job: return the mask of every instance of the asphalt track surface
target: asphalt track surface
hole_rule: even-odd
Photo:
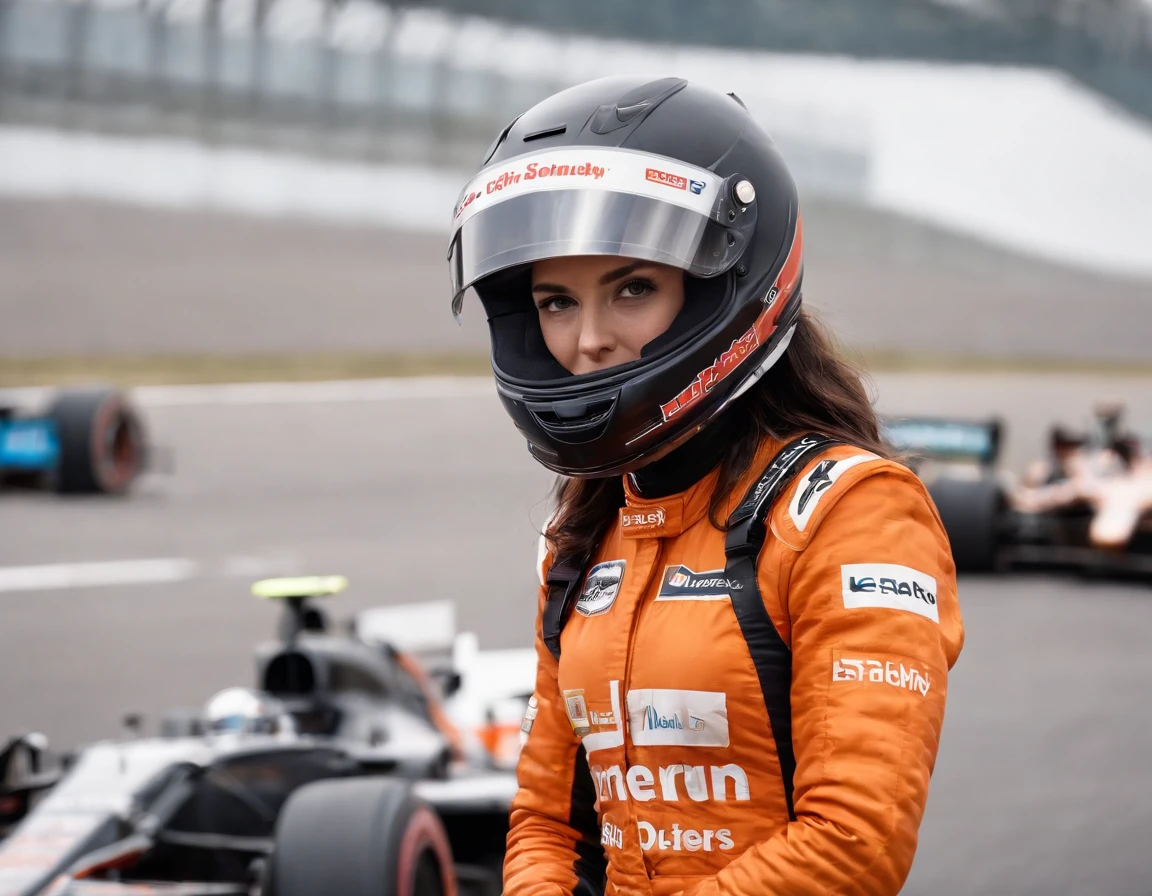
[[[282,573],[345,573],[352,585],[332,606],[337,616],[375,605],[453,597],[461,627],[478,631],[483,648],[527,645],[533,625],[535,530],[546,516],[550,475],[533,464],[486,382],[366,384],[153,391],[139,393],[156,439],[176,453],[172,472],[149,476],[131,501],[65,500],[48,495],[6,493],[0,504],[0,730],[39,729],[60,747],[117,732],[122,712],[143,711],[149,728],[166,706],[199,706],[216,688],[252,681],[252,643],[272,635],[276,609],[247,595],[255,577]],[[973,896],[977,894],[1147,896],[1152,890],[1152,772],[1152,717],[1148,712],[1152,667],[1147,661],[1148,632],[1152,630],[1152,588],[1044,574],[1020,574],[1000,579],[962,578],[960,591],[968,642],[950,681],[948,715],[917,860],[905,892],[921,896]],[[881,411],[1008,415],[1008,465],[1019,469],[1051,420],[1081,424],[1090,401],[1107,393],[1129,398],[1134,423],[1152,422],[1152,380],[879,376],[876,381]]]
[[[477,302],[467,304],[462,328],[449,314],[445,235],[193,212],[170,212],[76,200],[45,201],[0,198],[0,356],[219,354],[485,350],[488,333]],[[1149,362],[1148,334],[1152,332],[1152,282],[1107,277],[1030,259],[902,217],[809,196],[805,200],[805,296],[847,342],[864,350],[912,353],[921,357],[961,354]]]

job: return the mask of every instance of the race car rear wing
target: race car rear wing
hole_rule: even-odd
[[[415,655],[450,653],[457,632],[455,603],[451,600],[430,600],[425,601],[374,607],[360,611],[354,618],[354,633],[365,641],[389,644],[398,650]]]
[[[999,458],[1002,436],[1002,422],[997,418],[980,421],[958,419],[923,417],[889,417],[881,420],[881,434],[892,448],[913,458],[947,462],[969,462],[991,467]]]

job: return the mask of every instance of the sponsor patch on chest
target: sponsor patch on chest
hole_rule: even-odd
[[[660,588],[656,600],[669,601],[684,600],[693,601],[716,600],[728,600],[730,590],[737,590],[743,586],[739,581],[728,582],[724,569],[712,570],[698,573],[683,565],[670,565],[665,568]]]
[[[562,691],[562,696],[564,700],[566,714],[575,733],[580,737],[590,733],[590,726],[588,709],[584,694],[584,689],[571,689]]]
[[[636,689],[628,691],[626,698],[631,741],[638,746],[677,745],[706,746],[729,746],[729,734],[725,692],[719,692],[670,689]]]
[[[626,564],[624,559],[604,562],[593,566],[588,572],[583,590],[575,605],[576,612],[587,617],[603,614],[609,610],[618,596]]]
[[[598,750],[622,746],[624,742],[624,727],[622,719],[618,681],[610,681],[607,693],[599,690],[591,699],[584,688],[564,689],[562,693],[566,715],[574,733],[583,740],[586,751],[590,754]]]

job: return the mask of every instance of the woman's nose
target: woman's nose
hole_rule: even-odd
[[[593,362],[600,362],[616,348],[616,339],[607,314],[593,306],[582,309],[580,324],[579,353]]]

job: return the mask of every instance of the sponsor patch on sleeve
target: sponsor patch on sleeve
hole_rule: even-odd
[[[520,729],[520,739],[521,745],[526,744],[538,713],[538,701],[534,693],[529,699]]]
[[[932,678],[925,666],[908,658],[885,655],[873,656],[835,651],[833,657],[832,682],[857,682],[873,684],[881,684],[927,696],[932,685]]]
[[[937,592],[936,579],[918,570],[897,564],[875,563],[841,565],[843,602],[846,608],[885,608],[915,613],[938,623]]]

